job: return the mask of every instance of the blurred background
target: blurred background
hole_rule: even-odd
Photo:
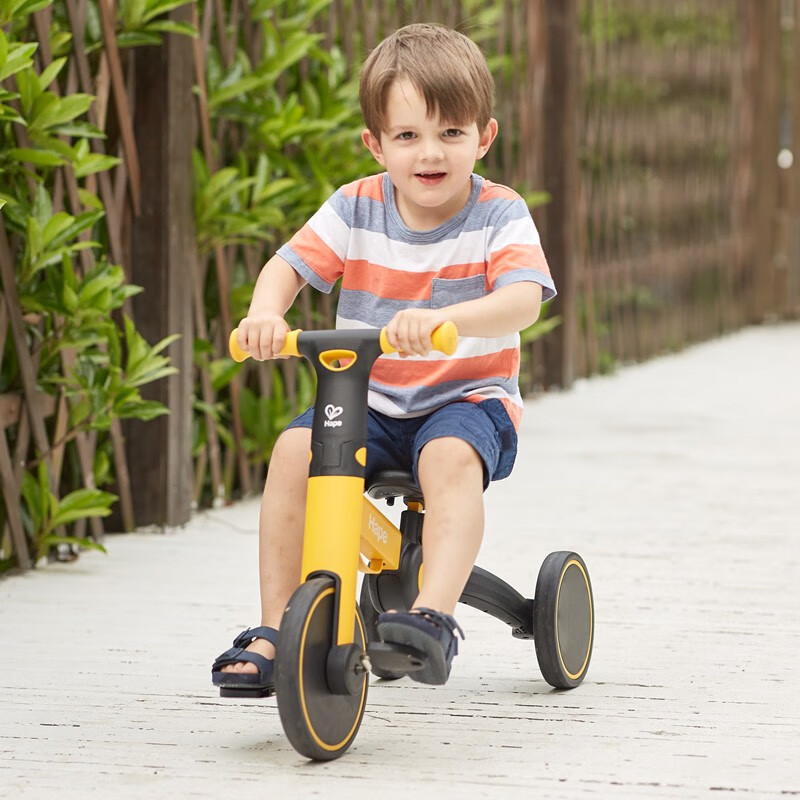
[[[800,315],[800,0],[484,0],[369,2],[361,0],[1,0],[0,5],[0,434],[0,572],[31,567],[44,558],[74,559],[79,547],[101,547],[104,532],[184,523],[194,510],[260,491],[275,438],[295,413],[313,401],[314,377],[301,361],[236,365],[226,355],[227,334],[245,314],[260,266],[339,185],[379,169],[361,144],[357,81],[361,60],[384,35],[408,22],[439,21],[460,29],[484,48],[496,80],[500,136],[479,170],[524,194],[537,224],[560,293],[523,337],[522,389],[528,396],[741,328]],[[297,328],[332,327],[336,298],[305,288],[288,320]]]

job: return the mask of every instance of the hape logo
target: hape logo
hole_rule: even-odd
[[[335,419],[343,413],[343,408],[340,406],[333,406],[332,404],[328,404],[324,410],[327,420],[324,421],[324,427],[340,427],[343,421]]]

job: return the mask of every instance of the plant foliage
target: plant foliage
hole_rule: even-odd
[[[72,536],[68,528],[83,519],[108,516],[117,497],[103,489],[87,488],[71,443],[87,431],[96,439],[94,485],[103,486],[114,482],[107,435],[114,419],[133,418],[148,420],[167,412],[162,404],[143,399],[140,388],[175,372],[163,350],[176,338],[172,335],[153,345],[144,340],[130,319],[120,313],[125,301],[141,289],[126,283],[122,267],[109,260],[104,206],[86,178],[119,165],[120,159],[94,150],[91,141],[105,136],[87,116],[95,98],[87,93],[64,93],[65,67],[72,45],[64,5],[46,0],[0,0],[0,213],[14,260],[15,280],[29,353],[18,353],[12,336],[5,337],[0,370],[0,394],[13,395],[23,392],[19,360],[29,358],[35,366],[37,387],[44,393],[68,402],[69,416],[66,428],[56,432],[52,418],[47,425],[51,451],[31,453],[22,480],[22,518],[34,560],[45,556],[57,545],[101,547],[84,536]],[[194,34],[193,30],[158,18],[179,3],[174,0],[129,0],[120,5],[118,36],[121,46],[157,43],[163,32],[172,30]],[[52,12],[49,47],[56,57],[44,67],[30,15],[47,7]],[[77,181],[80,206],[70,211],[53,206],[57,183],[68,169]],[[90,1],[86,26],[88,52],[102,47],[98,8]],[[54,493],[50,458],[54,449],[68,448]],[[0,570],[13,564],[7,541],[0,540]],[[0,528],[5,526],[5,508],[0,506]],[[8,428],[12,447],[18,429]]]

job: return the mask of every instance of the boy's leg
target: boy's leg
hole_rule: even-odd
[[[482,458],[471,445],[462,439],[454,437],[435,438],[426,443],[420,452],[418,463],[418,477],[425,499],[425,515],[423,531],[423,578],[420,592],[413,607],[429,608],[452,615],[477,558],[484,530],[483,484],[484,480],[484,466]]]
[[[261,504],[259,527],[259,579],[261,602],[261,625],[278,629],[287,602],[300,581],[311,429],[296,427],[283,432],[275,444]],[[255,639],[246,649],[270,659],[275,658],[275,647],[265,639]],[[258,672],[256,666],[249,662],[239,662],[224,668],[222,672]]]

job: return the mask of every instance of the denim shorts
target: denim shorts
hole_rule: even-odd
[[[471,445],[481,458],[484,468],[484,490],[492,480],[499,480],[510,475],[516,457],[517,437],[514,427],[502,403],[496,399],[489,399],[476,404],[464,401],[451,403],[429,414],[411,418],[393,418],[369,408],[365,481],[369,484],[376,472],[392,469],[410,470],[418,483],[418,461],[421,450],[431,440],[444,437],[460,438]],[[313,406],[294,419],[287,427],[312,427],[314,411]]]

